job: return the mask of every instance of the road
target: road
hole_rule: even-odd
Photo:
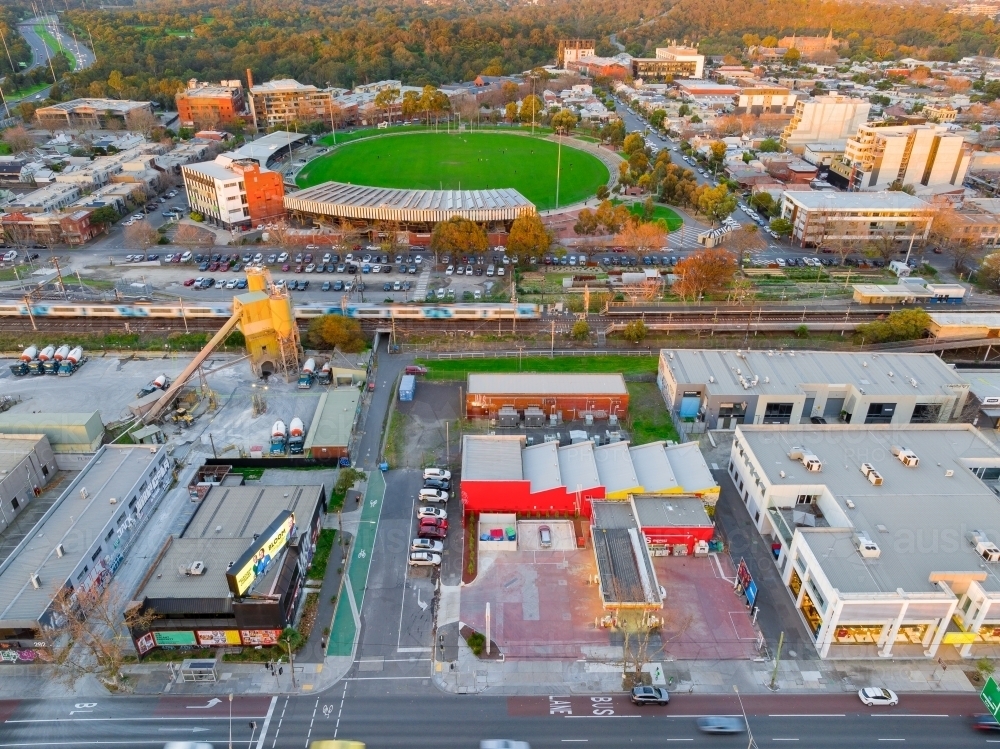
[[[35,30],[36,25],[46,26],[48,30],[75,58],[74,71],[88,67],[94,63],[95,59],[94,53],[62,28],[56,16],[45,16],[31,19],[18,24],[18,30],[31,48],[32,60],[27,70],[48,65],[49,57],[60,52],[50,47]],[[43,101],[48,97],[50,86],[23,98],[35,101]],[[18,103],[23,99],[11,97],[7,100],[10,107]]]
[[[231,727],[234,747],[305,749],[311,739],[335,738],[361,740],[373,747],[434,747],[472,749],[483,739],[527,740],[534,749],[565,748],[567,744],[586,744],[589,749],[620,749],[624,746],[746,747],[748,736],[704,736],[697,731],[695,719],[703,715],[746,715],[757,747],[792,744],[811,749],[866,749],[895,744],[926,749],[984,747],[1000,742],[1000,734],[982,734],[971,729],[968,715],[983,709],[976,695],[904,695],[898,708],[865,708],[854,695],[747,695],[741,707],[736,695],[674,695],[669,706],[634,707],[624,696],[480,697],[443,695],[417,682],[397,678],[385,680],[363,674],[349,678],[323,694],[300,696],[235,696],[230,724],[228,695],[221,689],[217,697],[107,697],[91,702],[25,700],[0,702],[0,747],[161,746],[167,741],[192,740],[228,747]]]

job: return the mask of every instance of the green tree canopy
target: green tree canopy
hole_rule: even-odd
[[[928,327],[931,319],[925,310],[916,308],[893,311],[887,318],[858,326],[856,330],[856,336],[872,343],[911,340],[922,338]]]

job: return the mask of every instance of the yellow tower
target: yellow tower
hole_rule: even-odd
[[[240,313],[240,328],[244,334],[252,369],[259,376],[280,372],[288,382],[297,377],[302,351],[289,294],[286,290],[275,288],[267,268],[249,268],[246,272],[248,283],[248,292],[234,297],[235,307]]]

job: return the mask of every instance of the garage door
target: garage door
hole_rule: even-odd
[[[838,418],[843,408],[845,400],[844,398],[831,398],[826,401],[823,416],[826,418]]]
[[[701,396],[697,393],[685,393],[682,398],[681,402],[680,413],[681,418],[692,418],[697,416],[701,403]]]

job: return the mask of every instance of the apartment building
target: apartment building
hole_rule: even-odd
[[[884,126],[877,124],[867,124],[860,127],[856,135],[847,141],[844,157],[831,165],[831,181],[850,190],[884,190],[896,182],[924,187],[961,186],[969,167],[971,152],[963,133],[943,125],[931,124]]]
[[[645,80],[663,80],[669,78],[704,78],[704,56],[698,53],[697,49],[684,47],[672,46],[656,49],[656,56],[652,58],[632,58],[632,70],[633,76]]]
[[[312,85],[302,84],[292,79],[279,79],[265,83],[251,86],[249,99],[252,121],[257,130],[268,130],[294,122],[309,122],[320,121],[331,127],[339,107],[335,101],[335,94],[342,89],[320,89]]]
[[[559,66],[565,68],[568,62],[579,60],[580,58],[593,56],[597,53],[594,39],[569,39],[567,40],[559,40],[558,45],[558,53],[557,57]]]
[[[249,112],[242,84],[239,80],[222,81],[217,85],[190,79],[184,91],[177,93],[175,97],[179,119],[182,126],[189,127],[216,127],[234,125],[238,119],[249,118]]]
[[[105,128],[110,122],[127,128],[134,117],[143,115],[153,116],[151,102],[108,99],[82,98],[55,104],[50,106],[38,108],[35,113],[36,120],[41,127],[51,129],[75,129],[79,128],[96,129]]]
[[[741,90],[739,94],[734,97],[734,113],[738,115],[748,113],[756,115],[767,114],[794,114],[799,94],[783,87],[764,85],[749,85]]]
[[[220,155],[213,161],[182,166],[181,170],[187,192],[188,201],[191,209],[202,213],[208,221],[227,229],[251,226],[266,220],[273,220],[284,215],[283,199],[284,195],[282,175],[259,165],[256,161],[249,159],[235,159],[230,155]]]
[[[846,193],[829,191],[809,192],[786,191],[782,198],[782,216],[793,225],[792,240],[799,243],[801,247],[817,247],[829,241],[864,241],[872,238],[887,236],[901,242],[927,240],[933,219],[934,209],[932,205],[905,192],[891,191],[872,193]]]
[[[795,102],[792,119],[782,132],[781,139],[782,146],[798,155],[802,154],[807,144],[843,140],[853,137],[867,120],[872,105],[866,100],[833,95],[815,97],[809,100],[799,100]]]

